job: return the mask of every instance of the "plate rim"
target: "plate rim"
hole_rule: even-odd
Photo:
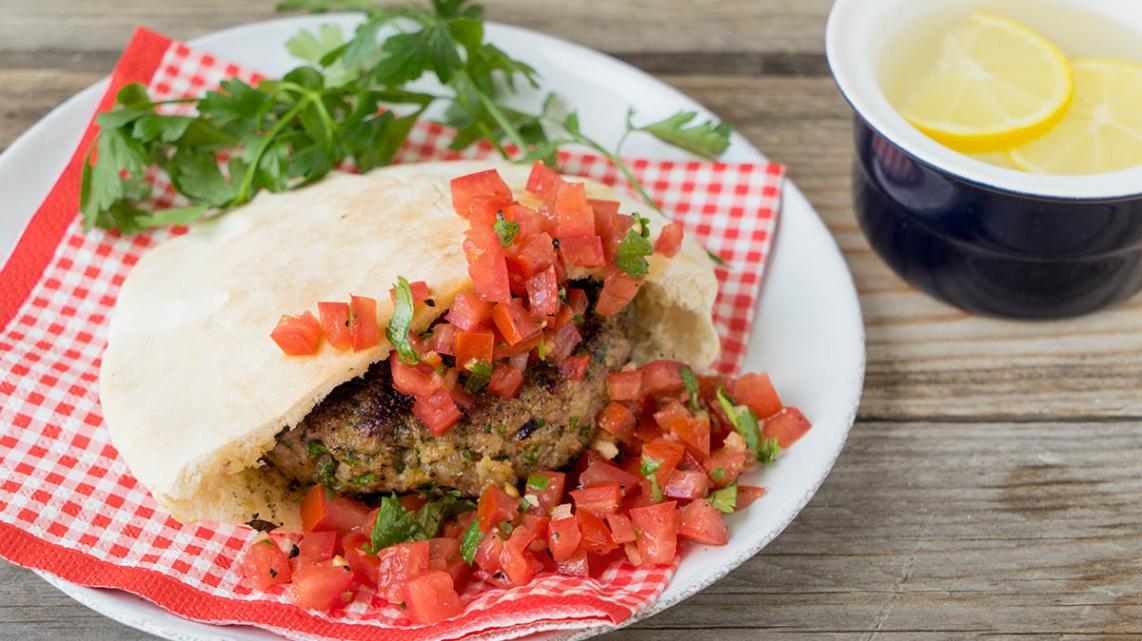
[[[538,638],[554,641],[576,641],[627,627],[680,603],[717,581],[757,554],[787,528],[812,498],[829,475],[846,442],[855,420],[863,389],[867,357],[865,329],[854,278],[836,240],[812,205],[788,176],[782,194],[782,211],[775,237],[786,223],[787,214],[796,209],[805,210],[809,226],[825,236],[832,258],[838,261],[846,280],[844,304],[856,318],[859,347],[859,365],[849,386],[853,397],[838,439],[831,451],[822,452],[825,463],[824,472],[804,492],[767,536],[757,540],[725,566],[706,574],[671,595],[669,584],[661,595],[646,607],[618,625],[604,625],[576,630],[539,633]],[[218,625],[195,621],[178,616],[143,598],[125,591],[86,587],[66,581],[45,571],[34,570],[44,580],[84,606],[124,625],[174,641],[218,641],[235,638],[235,633],[249,632],[252,638],[285,638],[273,630],[247,625]],[[521,35],[572,51],[576,55],[594,58],[644,82],[649,82],[673,104],[683,104],[706,115],[712,114],[704,105],[650,74],[610,55],[568,40],[519,26],[487,21],[488,33],[503,32],[504,36]],[[97,102],[110,80],[107,76],[82,89],[59,104],[15,139],[0,156],[0,175],[16,170],[10,168],[44,131],[76,110]],[[242,35],[288,25],[312,27],[324,22],[359,18],[358,14],[336,13],[286,16],[242,24],[211,32],[187,41],[190,46],[210,52],[213,45]],[[731,137],[731,149],[756,161],[767,160],[766,156],[736,130]],[[11,243],[17,242],[35,210],[27,213]],[[168,626],[204,628],[189,634]],[[7,260],[9,248],[0,247],[0,259]],[[769,278],[767,268],[758,305],[765,297],[764,281]],[[116,603],[116,597],[129,597],[128,603]],[[776,241],[771,251],[779,251]]]

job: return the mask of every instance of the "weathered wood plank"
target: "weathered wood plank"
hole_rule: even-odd
[[[485,0],[489,19],[540,30],[607,52],[807,52],[820,53],[823,46],[824,20],[832,0],[637,0],[633,1],[589,0],[568,3],[562,0]],[[252,0],[236,3],[229,0],[197,0],[179,3],[178,7],[146,0],[99,1],[44,0],[32,3],[15,0],[1,0],[0,5],[0,50],[78,49],[112,51],[119,50],[139,23],[183,39],[231,26],[273,18],[276,0]]]

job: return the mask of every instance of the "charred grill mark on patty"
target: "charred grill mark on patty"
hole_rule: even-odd
[[[413,491],[431,486],[456,489],[469,496],[477,496],[488,481],[516,482],[534,471],[564,467],[587,447],[595,431],[594,417],[606,403],[606,377],[626,364],[631,349],[628,339],[629,312],[605,320],[591,314],[579,328],[584,340],[575,352],[592,356],[581,381],[566,380],[554,365],[542,363],[528,367],[517,397],[504,400],[486,393],[477,395],[473,408],[447,432],[435,438],[411,413],[413,399],[395,392],[387,360],[374,365],[365,374],[338,387],[295,428],[279,436],[277,445],[263,459],[287,479],[305,485],[320,483],[347,494]]]

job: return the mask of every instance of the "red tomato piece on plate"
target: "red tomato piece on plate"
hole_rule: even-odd
[[[540,510],[543,514],[549,514],[551,509],[562,502],[566,479],[566,475],[562,472],[548,471],[534,472],[529,476],[525,487],[527,495],[535,496]]]
[[[684,365],[677,361],[658,359],[648,363],[641,368],[643,373],[641,393],[645,396],[651,398],[682,391],[685,387],[680,372]]]
[[[534,317],[552,316],[558,313],[560,304],[559,295],[559,286],[554,266],[534,275],[526,281],[526,288],[530,310]]]
[[[586,466],[580,475],[579,482],[584,487],[589,487],[616,483],[625,491],[629,491],[639,484],[639,477],[632,474],[611,462],[603,460],[595,460]]]
[[[479,197],[498,199],[505,206],[511,203],[513,199],[513,194],[496,170],[491,169],[451,179],[450,185],[454,210],[461,216],[467,218],[471,207],[475,199]]]
[[[453,324],[445,322],[436,324],[433,328],[433,333],[428,343],[428,348],[433,351],[445,355],[454,355],[455,338],[458,332],[457,328]]]
[[[725,545],[728,539],[728,533],[722,513],[704,500],[694,500],[679,510],[677,535],[704,544],[718,546]]]
[[[509,345],[515,345],[539,334],[541,330],[524,306],[521,299],[514,298],[506,303],[497,303],[492,309],[492,318],[496,327]]]
[[[413,622],[420,624],[432,624],[452,617],[464,612],[459,596],[454,588],[452,577],[448,573],[438,570],[430,570],[410,579],[404,587],[404,601],[409,615]]]
[[[526,280],[535,274],[555,265],[557,257],[552,237],[546,231],[526,238],[521,243],[513,244],[506,256],[507,263],[511,272]]]
[[[581,183],[565,183],[560,185],[557,191],[553,208],[557,225],[557,236],[561,239],[567,237],[595,235],[596,231],[593,211],[587,201],[585,185]]]
[[[287,583],[291,580],[291,568],[287,557],[273,540],[265,537],[256,541],[247,548],[243,557],[240,567],[241,574],[246,581],[257,590],[264,591],[275,585]]]
[[[556,562],[556,573],[561,575],[586,578],[590,575],[590,569],[588,555],[586,549],[578,549],[567,558]]]
[[[775,414],[765,419],[763,434],[766,438],[776,438],[780,447],[785,448],[789,447],[804,435],[811,427],[810,423],[800,410],[790,407],[782,409]]]
[[[351,295],[351,300],[349,306],[349,329],[353,351],[361,351],[377,345],[380,341],[380,330],[377,318],[377,301],[371,298]]]
[[[314,565],[300,569],[293,577],[286,594],[288,600],[301,608],[311,610],[328,611],[340,604],[347,602],[346,596],[350,595],[349,591],[354,575],[349,566],[331,565]]]
[[[630,519],[628,515],[621,512],[606,515],[606,521],[611,532],[612,538],[615,543],[620,545],[635,542],[637,537]]]
[[[429,569],[429,541],[419,541],[410,543],[401,543],[378,550],[378,571],[377,594],[391,603],[399,603],[402,599],[404,586],[408,580]]]
[[[475,330],[457,332],[455,344],[455,360],[457,367],[466,368],[474,361],[492,363],[495,339],[494,333],[490,330]]]
[[[513,398],[516,394],[521,386],[523,381],[523,373],[519,370],[507,364],[500,363],[493,372],[493,373],[488,385],[488,392],[501,398],[508,399]]]
[[[348,497],[335,495],[331,498],[325,488],[316,484],[304,495],[301,506],[303,532],[326,531],[334,531],[346,533],[363,525],[370,516],[370,508],[365,504]]]
[[[589,365],[590,360],[590,356],[583,354],[584,355],[570,356],[565,358],[560,365],[560,373],[566,380],[578,381],[582,379]]]
[[[492,483],[485,487],[478,501],[476,512],[480,530],[485,533],[502,522],[513,522],[518,514],[519,499],[511,496],[496,484]]]
[[[735,511],[744,509],[757,500],[763,497],[767,492],[766,487],[739,485],[737,491],[737,498],[735,506]]]
[[[284,353],[291,356],[299,356],[316,354],[322,333],[322,326],[311,312],[307,311],[297,316],[282,315],[270,336]]]
[[[448,390],[438,389],[429,396],[418,397],[412,408],[413,414],[419,418],[433,435],[438,436],[448,431],[462,416],[452,395]]]
[[[682,225],[677,222],[672,222],[664,227],[655,241],[653,248],[654,254],[660,254],[667,257],[673,257],[678,253],[683,239],[684,233]]]
[[[553,519],[548,525],[548,547],[554,560],[560,562],[571,559],[579,548],[582,538],[579,523],[574,516],[557,519]]]
[[[419,365],[409,366],[402,363],[397,353],[393,351],[390,355],[389,359],[394,389],[403,394],[420,398],[432,395],[441,385],[440,379],[434,375],[433,370],[426,365]]]
[[[621,440],[627,438],[636,424],[636,419],[629,409],[622,403],[612,401],[601,411],[597,418],[598,426]]]
[[[571,496],[578,510],[588,510],[600,515],[617,511],[622,503],[623,494],[621,485],[617,482],[610,482],[571,491]]]
[[[589,510],[577,510],[575,514],[582,535],[581,546],[590,553],[601,555],[609,553],[617,547],[606,524],[600,516]]]
[[[547,167],[541,162],[538,161],[533,164],[526,186],[527,191],[538,196],[546,201],[553,201],[560,187],[564,182],[561,176],[553,170]]]
[[[607,264],[602,241],[599,236],[592,234],[587,235],[571,236],[560,235],[559,240],[559,251],[566,265],[575,265],[585,267],[601,267]]]
[[[462,292],[457,294],[447,315],[447,320],[459,330],[470,331],[490,326],[491,314],[493,303],[484,300],[474,293],[470,292]]]
[[[767,373],[747,373],[735,380],[730,391],[733,399],[736,403],[748,406],[758,419],[762,420],[780,411],[783,406],[777,393]]]
[[[349,304],[342,302],[319,302],[318,307],[321,326],[327,341],[336,349],[343,351],[352,348],[352,338],[349,326]]]
[[[351,532],[342,538],[343,555],[353,572],[354,576],[361,584],[376,588],[379,576],[379,561],[377,556],[370,553],[366,548],[370,543],[370,537],[361,532]]]
[[[638,534],[637,548],[643,562],[653,564],[667,564],[673,561],[677,547],[676,502],[671,501],[649,506],[630,509],[629,515]]]
[[[612,316],[622,311],[638,292],[644,281],[635,279],[616,268],[612,268],[606,277],[596,305],[596,312],[605,317]]]
[[[317,564],[328,561],[332,558],[335,552],[338,537],[338,533],[334,531],[320,531],[306,533],[297,543],[298,554],[290,560],[292,569],[296,570],[304,566]]]
[[[703,471],[684,471],[675,469],[670,472],[666,483],[662,488],[663,493],[666,498],[687,501],[691,501],[703,498],[708,491],[709,481],[707,474]]]
[[[516,204],[510,206],[504,211],[505,219],[519,225],[517,239],[524,239],[537,234],[549,231],[549,224],[547,218],[531,208]]]
[[[642,372],[637,370],[622,371],[611,374],[607,380],[608,393],[612,401],[636,401],[641,398]]]
[[[478,225],[470,228],[465,234],[466,238],[463,245],[467,259],[469,275],[473,283],[474,292],[485,300],[493,302],[507,302],[511,296],[508,272],[504,250],[498,235],[490,225]]]

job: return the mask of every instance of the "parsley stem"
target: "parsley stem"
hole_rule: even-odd
[[[292,119],[296,117],[306,109],[311,101],[312,97],[306,96],[287,112],[273,125],[260,142],[248,169],[244,175],[238,192],[234,200],[234,204],[241,204],[247,202],[249,191],[253,184],[254,179],[260,167],[260,161],[277,135]]]
[[[528,152],[528,145],[519,132],[510,122],[494,102],[481,91],[477,91],[476,93],[484,107],[503,131],[519,149],[522,154]]]

